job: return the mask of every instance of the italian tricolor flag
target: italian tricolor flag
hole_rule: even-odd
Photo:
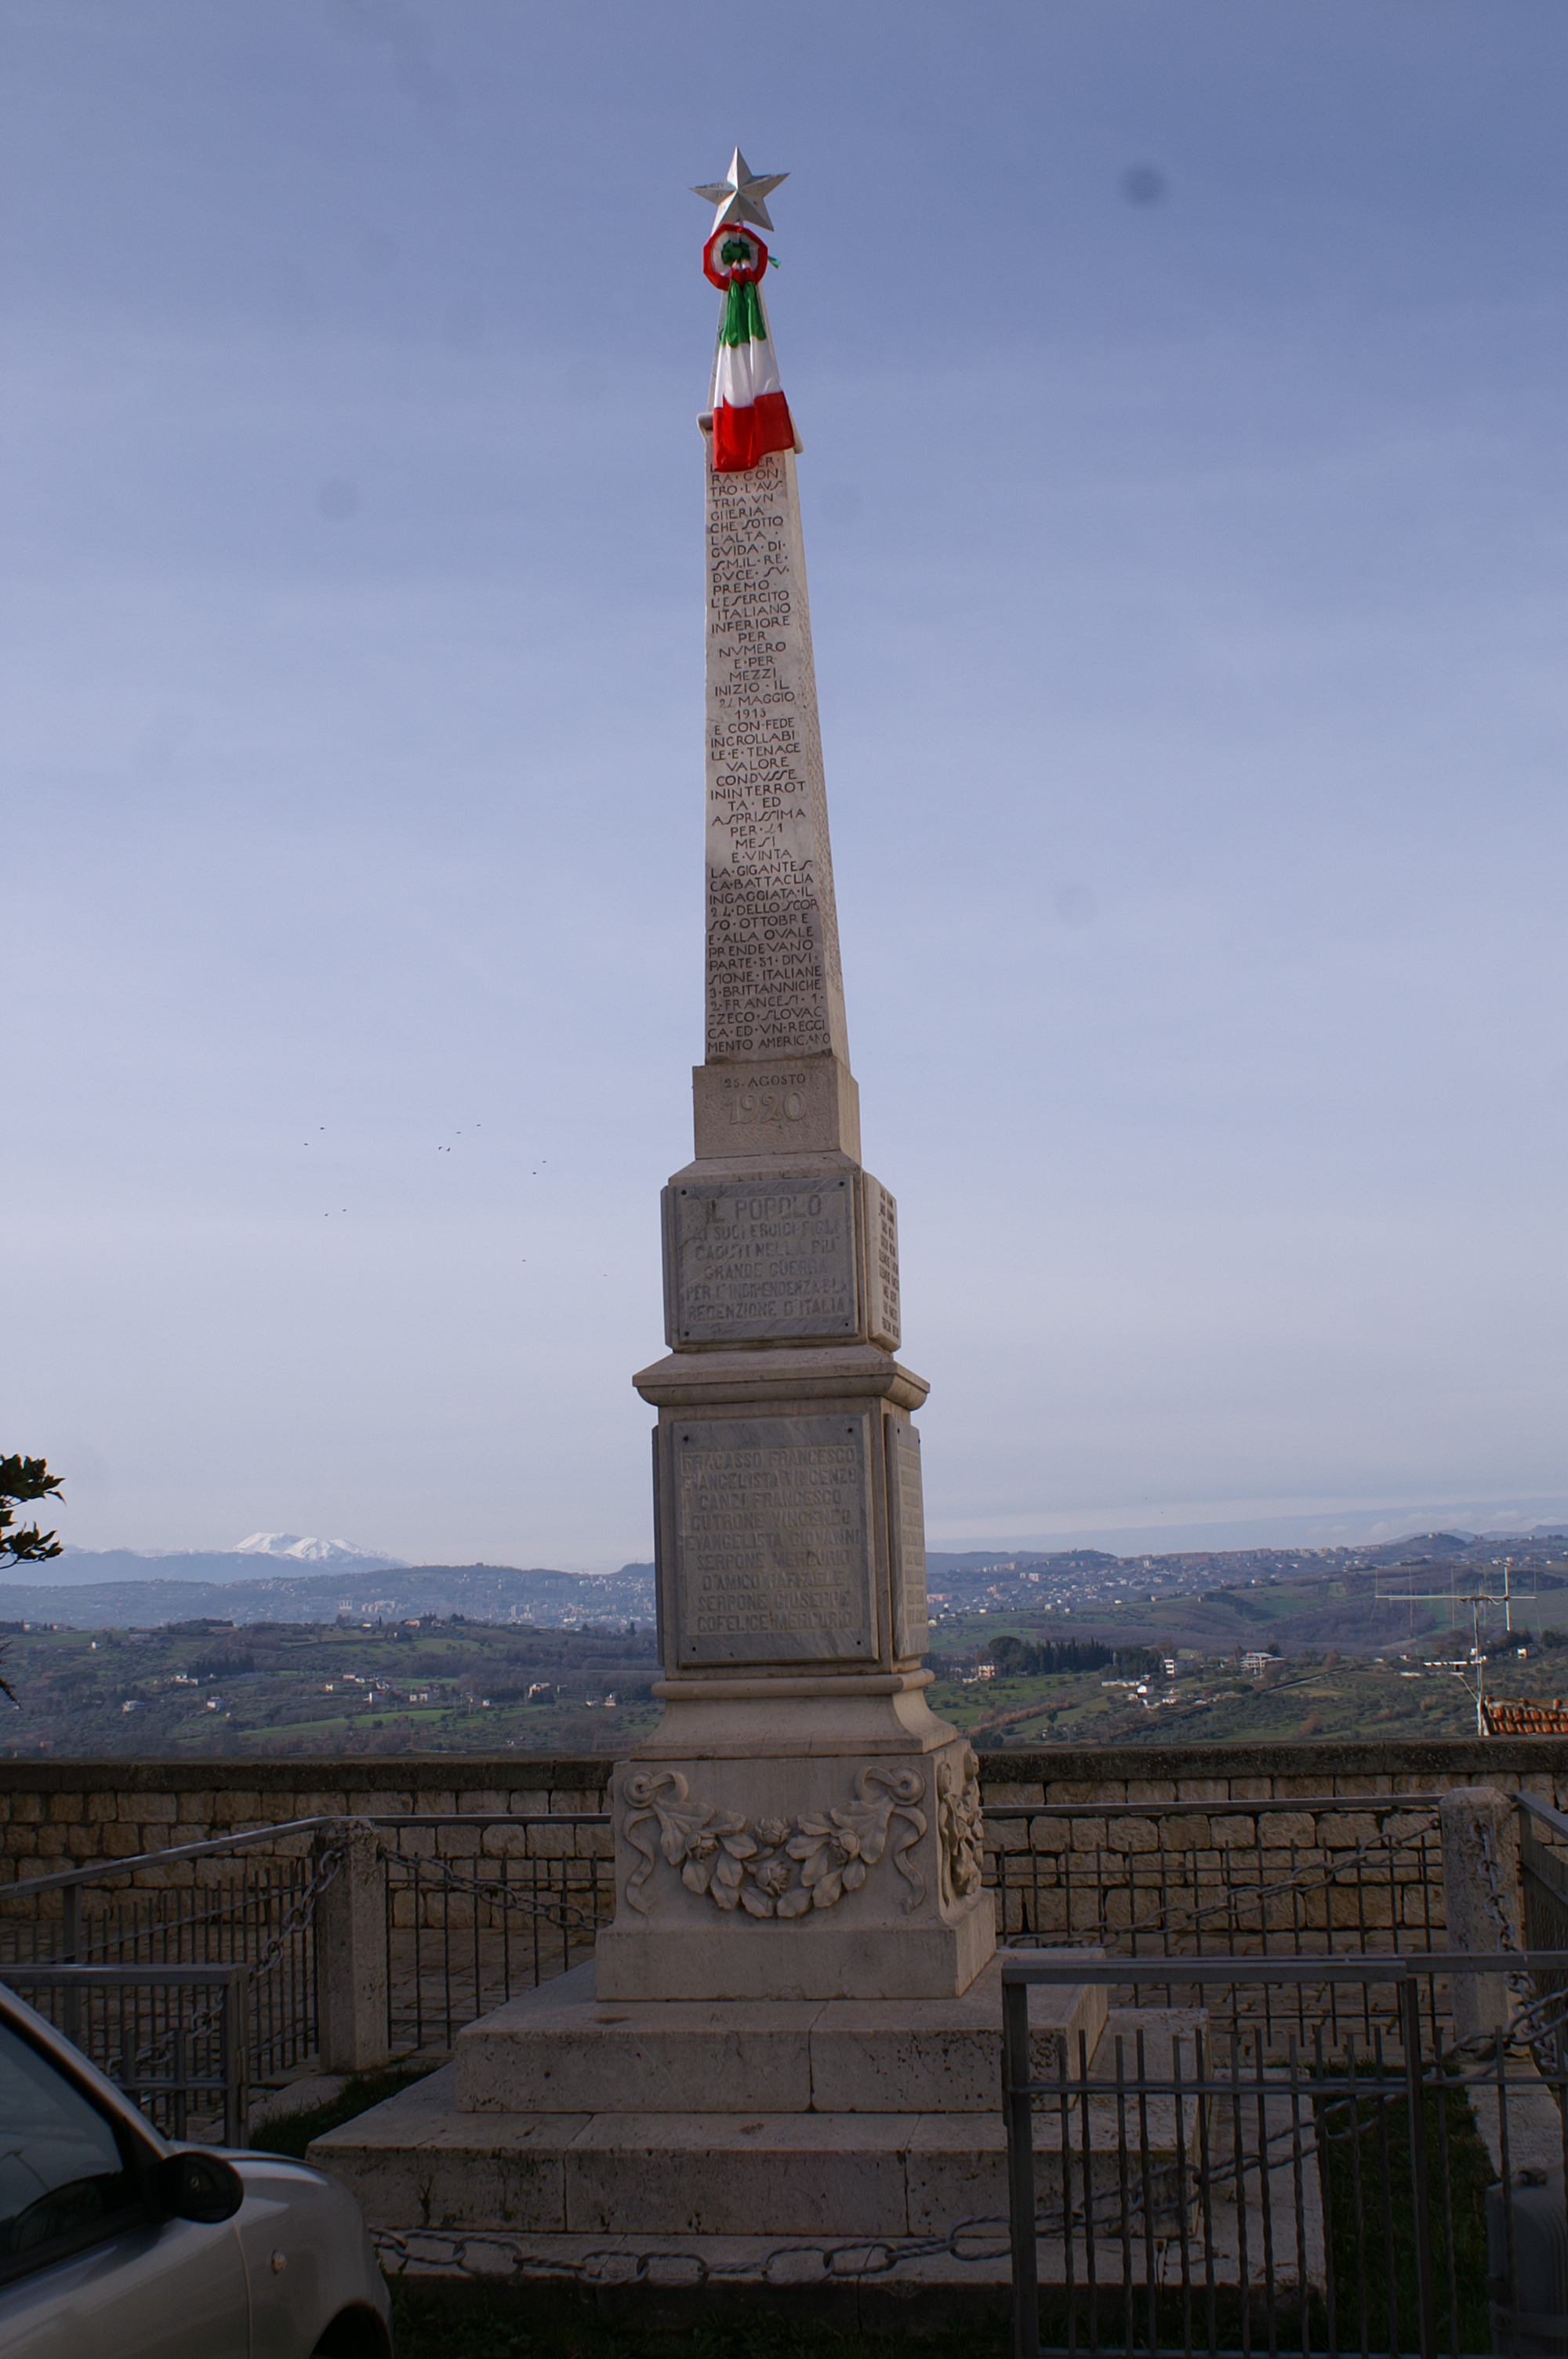
[[[712,465],[716,472],[745,472],[770,452],[799,448],[782,387],[759,285],[768,265],[767,249],[752,233],[732,224],[717,229],[704,247],[704,273],[726,294],[716,353],[712,393]]]

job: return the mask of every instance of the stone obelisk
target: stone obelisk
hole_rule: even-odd
[[[600,1999],[950,1998],[966,1989],[993,1952],[992,1908],[980,1888],[979,1782],[972,1751],[930,1708],[920,1447],[913,1419],[929,1387],[901,1362],[896,1204],[861,1163],[857,1086],[850,1072],[794,450],[773,448],[746,466],[725,461],[707,415],[707,1055],[694,1073],[695,1156],[663,1195],[666,1355],[633,1379],[657,1413],[654,1468],[663,1720],[613,1780],[617,1913],[596,1948]],[[738,151],[729,182],[707,190],[725,222],[771,223]]]

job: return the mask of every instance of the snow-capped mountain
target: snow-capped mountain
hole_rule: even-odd
[[[380,1552],[366,1550],[341,1540],[282,1533],[257,1532],[240,1542],[227,1553],[235,1555],[262,1556],[297,1562],[332,1566],[355,1564],[397,1567],[406,1561]]]

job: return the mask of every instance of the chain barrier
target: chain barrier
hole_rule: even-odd
[[[1123,1927],[1102,1919],[1092,1928],[1076,1930],[1073,1945],[1103,1941],[1118,1934],[1193,1930],[1213,1917],[1296,1892],[1305,1893],[1330,1888],[1372,1857],[1421,1848],[1438,1824],[1435,1811],[1428,1810],[1418,1814],[1420,1823],[1393,1836],[1382,1832],[1336,1854],[1329,1866],[1302,1870],[1271,1885],[1253,1886],[1205,1904],[1184,1905],[1175,1901]],[[540,1892],[465,1873],[435,1854],[409,1856],[381,1841],[377,1846],[384,1862],[405,1869],[413,1884],[429,1875],[449,1888],[470,1895],[490,1904],[592,1932],[600,1924],[598,1915],[573,1903],[565,1893]],[[1005,1946],[1033,1944],[1038,1934],[1003,1936]],[[994,1887],[1003,1893],[1022,1888],[1003,1884]]]
[[[283,1911],[276,1927],[254,1961],[248,1962],[253,1991],[282,1956],[288,1943],[312,1922],[319,1897],[341,1871],[346,1854],[344,1846],[327,1845],[319,1853],[311,1875]],[[221,2027],[223,2001],[211,2003],[124,2060],[121,2075],[139,2080],[146,2069],[172,2060],[175,2040],[179,2037],[189,2038],[210,2035]],[[249,2025],[243,2035],[248,2039]]]
[[[1568,2025],[1568,1987],[1537,1994],[1532,1976],[1522,1967],[1510,1972],[1506,1978],[1511,2003],[1510,2021],[1503,2031],[1479,2033],[1454,2046],[1450,2055],[1475,2054],[1485,2062],[1495,2062],[1508,2047],[1528,2049],[1537,2070],[1544,2075],[1560,2071],[1561,2036]],[[1523,1956],[1506,1899],[1506,1879],[1489,1825],[1482,1819],[1476,1823],[1485,1880],[1480,1895],[1497,1930],[1499,1952]],[[1457,2076],[1462,2082],[1484,2079],[1484,2071]]]
[[[774,2265],[816,2260],[820,2279],[859,2280],[889,2275],[907,2262],[943,2257],[968,2264],[1009,2260],[1008,2223],[1004,2215],[978,2215],[957,2223],[946,2234],[893,2240],[869,2236],[820,2245],[807,2241],[779,2242],[762,2254],[725,2261],[689,2249],[629,2252],[622,2244],[598,2247],[581,2255],[542,2252],[526,2241],[500,2231],[371,2230],[373,2244],[390,2274],[402,2275],[408,2269],[455,2264],[460,2272],[495,2280],[494,2262],[469,2272],[464,2256],[470,2246],[487,2256],[510,2255],[518,2265],[525,2260],[531,2281],[551,2277],[598,2286],[646,2283],[654,2270],[688,2272],[675,2282],[700,2285],[754,2277],[773,2287],[797,2280],[791,2275],[773,2275]],[[984,2250],[962,2250],[959,2239],[989,2235],[997,2240]]]
[[[455,1868],[438,1855],[407,1855],[381,1842],[377,1851],[384,1863],[411,1871],[406,1881],[416,1888],[427,1875],[447,1888],[471,1895],[490,1905],[557,1923],[562,1930],[583,1930],[592,1935],[601,1923],[597,1912],[584,1909],[568,1898],[564,1885],[559,1894],[515,1886],[504,1879],[488,1880]]]
[[[488,2256],[507,2254],[528,2268],[530,2278],[554,2277],[589,2284],[645,2283],[654,2269],[689,2271],[679,2282],[701,2283],[753,2277],[770,2285],[800,2281],[797,2265],[785,2276],[774,2276],[774,2265],[816,2261],[819,2279],[876,2278],[911,2263],[945,2257],[967,2266],[1010,2260],[1011,2247],[1007,2215],[970,2215],[944,2234],[895,2239],[869,2236],[820,2244],[799,2238],[726,2261],[687,2249],[633,2252],[622,2245],[591,2248],[583,2254],[562,2253],[502,2231],[372,2228],[373,2243],[389,2272],[453,2264],[460,2272],[493,2279],[494,2258],[470,2272],[465,2256],[470,2245]],[[1173,2238],[1168,2223],[1183,2205],[1184,2187],[1176,2165],[1168,2165],[1126,2190],[1113,2184],[1091,2192],[1087,2203],[1064,2201],[1036,2212],[1036,2235],[1086,2234],[1090,2241],[1114,2241],[1130,2223],[1141,2223],[1146,2206],[1156,2224],[1152,2232],[1162,2248]],[[1258,2150],[1211,2162],[1206,2174],[1210,2195],[1228,2188],[1233,2202],[1243,2201],[1249,2176],[1277,2167],[1271,2150],[1289,2136],[1304,2167],[1314,2152],[1310,2125],[1303,2121],[1292,2132],[1273,2132]],[[1184,2166],[1186,2201],[1195,2201],[1204,2174],[1192,2162]],[[1098,2086],[1090,2093],[1103,2097],[1115,2092]]]

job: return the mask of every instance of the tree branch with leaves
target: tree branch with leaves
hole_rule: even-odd
[[[53,1531],[43,1532],[36,1518],[30,1527],[17,1527],[15,1509],[59,1496],[63,1478],[49,1474],[46,1459],[15,1454],[0,1458],[0,1564],[42,1562],[60,1556],[63,1548]],[[3,1671],[5,1649],[0,1648],[0,1690],[15,1704],[17,1700]]]

